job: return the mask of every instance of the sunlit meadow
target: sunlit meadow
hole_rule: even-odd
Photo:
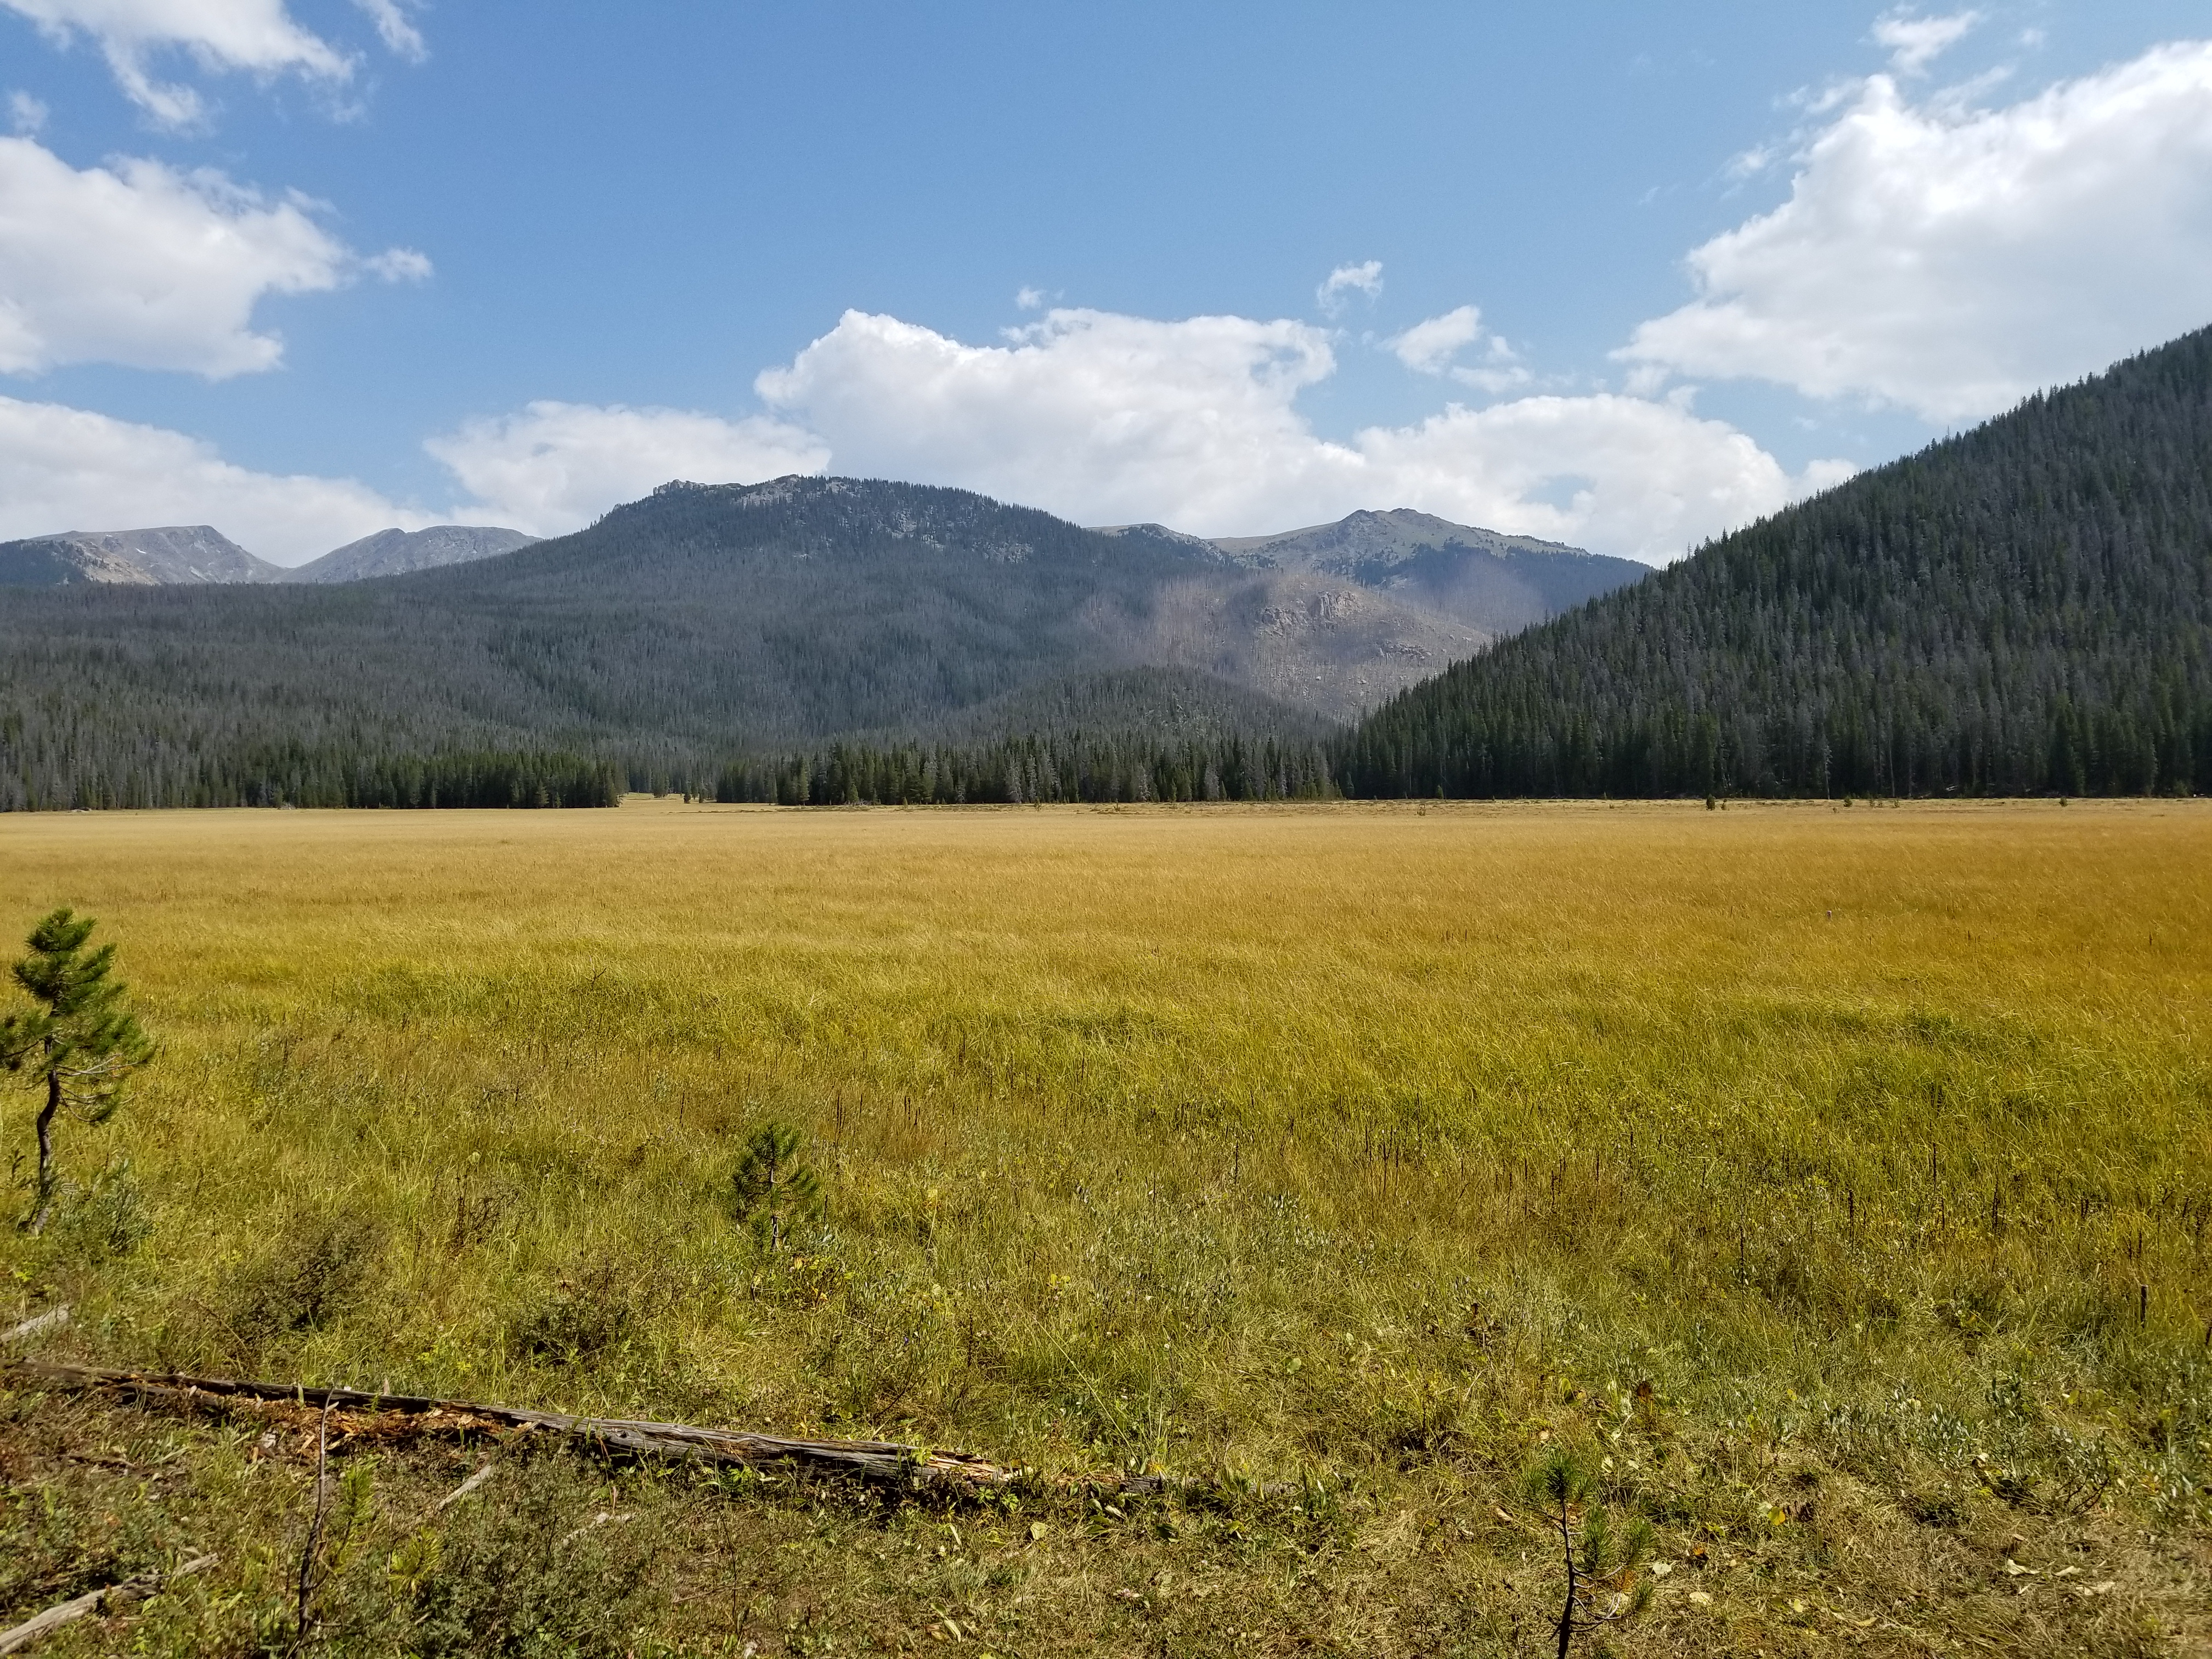
[[[635,1575],[610,1651],[860,1652],[952,1644],[996,1652],[1547,1652],[1559,1576],[1518,1480],[1547,1442],[1581,1449],[1613,1510],[1657,1526],[1652,1608],[1602,1637],[1615,1652],[2185,1653],[2212,1640],[2212,1299],[2204,1245],[2212,1196],[2212,812],[2197,803],[804,811],[655,802],[604,812],[70,814],[0,819],[0,930],[12,941],[57,903],[96,915],[162,1053],[112,1123],[65,1127],[66,1216],[45,1239],[6,1236],[1,1322],[67,1302],[76,1322],[45,1355],[963,1449],[1038,1473],[982,1513],[798,1486],[583,1468],[544,1503],[629,1514]],[[207,1543],[226,1563],[138,1618],[74,1626],[52,1651],[279,1650],[307,1473],[242,1430],[20,1390],[3,1395],[9,1528],[0,1615],[83,1589],[70,1564]],[[331,1651],[446,1651],[392,1623],[438,1493],[472,1467],[460,1454],[386,1449],[322,1641]],[[799,1128],[827,1204],[776,1249],[732,1219],[726,1194],[745,1136],[771,1120]],[[1058,1478],[1156,1468],[1190,1480],[1182,1498],[1112,1508]],[[27,1152],[32,1095],[8,1091],[6,1149]]]

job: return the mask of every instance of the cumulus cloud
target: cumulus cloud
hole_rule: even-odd
[[[823,445],[811,434],[780,422],[757,416],[732,421],[698,412],[538,401],[519,414],[470,422],[455,432],[430,439],[425,446],[477,499],[465,512],[532,533],[554,536],[580,528],[603,512],[672,479],[750,483],[796,472],[820,472],[829,459]]]
[[[1316,301],[1325,315],[1335,316],[1341,312],[1350,294],[1357,292],[1371,301],[1382,292],[1383,267],[1381,261],[1372,259],[1356,264],[1344,264],[1334,269],[1316,290]]]
[[[34,135],[43,130],[50,116],[50,110],[43,101],[25,91],[15,90],[9,94],[9,119],[15,131],[21,135]]]
[[[1484,332],[1478,307],[1468,305],[1417,324],[1384,343],[1406,367],[1423,374],[1438,374],[1462,349],[1482,338]]]
[[[1931,17],[1919,17],[1896,11],[1878,19],[1873,32],[1875,42],[1892,52],[1891,65],[1897,73],[1912,77],[1923,74],[1935,59],[1962,40],[1983,21],[1983,14],[1977,10]]]
[[[353,481],[254,472],[227,462],[210,446],[180,434],[65,406],[0,397],[0,540],[75,529],[104,531],[180,524],[212,524],[250,551],[279,563],[297,564],[353,539],[395,525],[413,530],[437,519],[398,507],[374,491]]]
[[[1418,324],[1382,343],[1409,368],[1425,374],[1443,375],[1495,395],[1528,385],[1534,378],[1506,341],[1484,329],[1477,307],[1465,306]],[[1479,343],[1485,344],[1481,360],[1471,365],[1454,362],[1462,351]]]
[[[419,283],[429,280],[434,269],[428,257],[415,249],[395,247],[361,260],[362,269],[385,281],[392,283]]]
[[[422,279],[430,268],[421,254],[396,249],[363,262],[321,227],[299,200],[272,201],[211,171],[182,173],[151,160],[124,160],[111,168],[75,169],[33,140],[0,137],[0,373],[36,373],[60,364],[95,361],[223,377],[272,368],[283,356],[280,338],[253,328],[252,313],[263,295],[330,291],[363,268],[388,280]]]
[[[198,94],[190,87],[155,79],[149,63],[155,52],[181,50],[208,71],[240,70],[266,80],[287,73],[331,84],[349,79],[355,66],[349,58],[291,20],[283,0],[0,0],[1,5],[28,19],[52,40],[65,44],[81,34],[96,42],[124,93],[161,125],[191,128],[204,120],[206,109]]]
[[[561,535],[672,478],[747,482],[822,468],[827,454],[817,440],[760,416],[735,422],[684,411],[536,403],[518,415],[471,424],[426,444],[471,497],[441,513],[404,507],[356,480],[258,472],[226,461],[212,446],[185,434],[67,406],[0,398],[0,541],[73,529],[104,531],[177,524],[211,524],[260,557],[292,566],[380,529],[455,522],[497,523],[541,535]]]
[[[1844,476],[1850,469],[1832,463],[1794,477],[1741,432],[1690,413],[1686,403],[1616,396],[1528,398],[1477,410],[1455,407],[1413,427],[1367,428],[1343,443],[1318,438],[1296,407],[1297,396],[1335,371],[1328,334],[1304,323],[1214,316],[1167,322],[1085,310],[1054,310],[1001,345],[971,346],[894,318],[851,312],[786,367],[762,374],[756,387],[773,410],[820,437],[836,471],[960,485],[1091,523],[1159,520],[1202,534],[1252,533],[1340,516],[1358,507],[1408,506],[1505,531],[1540,535],[1656,561]]]
[[[1678,311],[1643,325],[1619,356],[1653,374],[1765,379],[1822,398],[1854,397],[1907,408],[1937,423],[1976,419],[2000,411],[2034,389],[2095,372],[2120,357],[2212,320],[2212,42],[2163,46],[2133,61],[1996,110],[1973,110],[1946,97],[1917,106],[1888,76],[1875,76],[1852,93],[1800,154],[1790,201],[1694,250],[1688,261],[1699,297]]]
[[[426,41],[398,0],[356,0],[357,6],[370,17],[386,48],[397,55],[414,63],[426,62],[428,53]]]
[[[672,478],[735,483],[826,470],[960,485],[1091,523],[1157,519],[1204,533],[1255,532],[1334,518],[1362,507],[1410,506],[1458,520],[1662,562],[1693,543],[1845,476],[1848,466],[1825,463],[1794,477],[1740,431],[1692,413],[1687,397],[1526,397],[1476,410],[1454,405],[1413,426],[1369,428],[1339,443],[1317,437],[1295,406],[1299,394],[1335,371],[1327,331],[1297,321],[1212,317],[1173,322],[1060,309],[1000,344],[975,348],[898,319],[855,313],[756,385],[774,414],[733,419],[696,411],[542,402],[432,438],[424,447],[450,471],[465,498],[448,513],[408,511],[355,481],[254,473],[185,435],[60,406],[0,398],[0,537],[166,523],[213,523],[260,556],[291,564],[388,525],[494,521],[543,535],[562,534]]]
[[[1360,498],[1331,512],[1385,499],[1463,521],[1664,564],[1704,540],[1848,478],[1855,470],[1847,461],[1823,460],[1793,476],[1747,435],[1720,421],[1698,417],[1683,402],[1598,393],[1586,396],[1531,396],[1474,410],[1455,406],[1412,428],[1364,429],[1353,441],[1362,465]]]

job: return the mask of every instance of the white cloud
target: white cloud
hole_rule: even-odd
[[[1440,374],[1460,350],[1480,339],[1484,334],[1479,309],[1470,304],[1417,324],[1383,343],[1407,368],[1424,374]]]
[[[1934,17],[1917,17],[1901,11],[1887,14],[1876,21],[1873,33],[1875,42],[1892,52],[1891,65],[1900,75],[1917,77],[1937,58],[1963,39],[1984,20],[1984,14],[1977,9]]]
[[[1619,356],[1653,370],[1778,381],[1818,398],[1858,397],[1911,408],[1933,422],[1959,422],[1997,413],[2034,389],[2096,372],[2119,357],[2212,321],[2212,42],[2163,46],[2131,62],[1996,111],[1971,111],[1942,97],[1916,107],[1887,76],[1867,80],[1801,154],[1790,201],[1696,249],[1688,260],[1700,297],[1672,314],[1644,324]]]
[[[0,398],[0,537],[174,523],[212,523],[262,556],[291,564],[388,525],[493,521],[540,534],[562,534],[672,478],[735,483],[823,470],[960,485],[1091,523],[1155,519],[1206,533],[1255,532],[1334,518],[1361,507],[1409,506],[1471,522],[1659,561],[1849,472],[1826,463],[1794,478],[1743,433],[1690,413],[1688,398],[1528,397],[1475,410],[1455,405],[1414,426],[1366,428],[1342,443],[1319,439],[1295,408],[1299,393],[1335,371],[1328,333],[1305,323],[1217,317],[1166,322],[1091,312],[1054,311],[1006,344],[974,348],[896,319],[855,313],[757,385],[775,414],[737,419],[672,410],[542,402],[429,439],[424,447],[449,470],[467,497],[447,513],[408,511],[355,481],[253,473],[185,435],[60,406]]]
[[[1024,310],[1035,310],[1042,308],[1046,302],[1047,297],[1042,291],[1034,286],[1024,286],[1017,292],[1015,301],[1018,308]]]
[[[558,535],[580,528],[611,507],[642,495],[659,484],[680,478],[705,483],[753,482],[792,473],[822,471],[828,456],[819,440],[789,425],[757,416],[732,422],[708,414],[661,409],[584,405],[540,400],[517,415],[470,422],[457,432],[429,439],[425,449],[450,469],[477,500],[462,513],[540,535]]]
[[[684,411],[538,403],[503,419],[473,423],[425,444],[472,497],[442,513],[404,507],[355,480],[261,473],[226,462],[212,446],[184,434],[66,406],[0,398],[0,541],[73,529],[106,531],[182,524],[211,524],[258,556],[293,566],[377,530],[452,522],[495,523],[546,536],[564,533],[672,478],[746,482],[822,468],[826,453],[810,435],[761,417],[733,422]]]
[[[103,362],[222,377],[271,368],[282,358],[282,341],[252,327],[252,311],[264,295],[324,292],[341,286],[362,267],[391,281],[428,275],[428,260],[408,250],[393,250],[363,263],[317,223],[298,199],[273,202],[209,170],[184,174],[150,160],[125,159],[107,168],[76,170],[29,138],[0,138],[0,372],[33,373],[68,362]]]
[[[1412,428],[1367,429],[1354,439],[1363,466],[1361,501],[1331,511],[1386,499],[1465,522],[1664,563],[1704,540],[1847,478],[1855,469],[1844,461],[1818,461],[1794,477],[1747,435],[1718,421],[1696,417],[1682,403],[1600,393],[1589,396],[1531,396],[1474,410],[1455,406]]]
[[[96,41],[123,91],[159,124],[174,127],[191,127],[204,119],[205,108],[198,94],[189,87],[155,80],[149,60],[159,50],[182,50],[207,71],[245,71],[265,80],[288,72],[323,82],[343,82],[352,75],[353,60],[290,19],[283,0],[0,0],[3,5],[34,22],[50,38],[64,44],[81,33]]]
[[[1371,301],[1380,294],[1383,286],[1382,261],[1370,259],[1357,264],[1344,264],[1334,269],[1316,290],[1316,301],[1325,315],[1335,316],[1341,312],[1351,292],[1358,292]]]
[[[50,109],[42,100],[24,91],[14,90],[9,95],[9,118],[15,133],[26,136],[34,135],[43,130],[50,115]]]
[[[769,406],[820,435],[836,471],[960,485],[1091,523],[1157,520],[1200,533],[1253,533],[1338,517],[1356,508],[1408,506],[1510,532],[1535,534],[1659,561],[1678,556],[1686,544],[1771,510],[1848,471],[1832,464],[1794,478],[1742,433],[1690,414],[1685,404],[1625,397],[1530,398],[1474,411],[1455,407],[1413,427],[1370,428],[1340,444],[1318,438],[1295,406],[1298,393],[1334,373],[1328,334],[1302,323],[1207,316],[1172,323],[1084,310],[1055,310],[1002,346],[973,347],[893,318],[850,312],[785,368],[763,373],[756,386]]]
[[[423,37],[410,19],[399,0],[356,0],[357,6],[371,18],[385,46],[396,55],[416,64],[426,61],[429,52]]]
[[[1495,396],[1528,386],[1534,378],[1508,343],[1482,327],[1479,308],[1466,305],[1424,321],[1382,343],[1409,368],[1435,376],[1447,374],[1456,381]],[[1453,359],[1467,348],[1486,341],[1483,361],[1473,365],[1454,363]]]
[[[391,283],[420,283],[428,280],[434,273],[434,268],[428,258],[416,250],[395,247],[361,260],[362,269],[385,281]]]
[[[348,480],[257,473],[225,462],[211,447],[180,434],[60,405],[0,398],[0,540],[74,529],[105,531],[184,524],[212,524],[252,553],[279,563],[295,564],[386,526],[418,528],[437,519],[399,508],[368,487]]]

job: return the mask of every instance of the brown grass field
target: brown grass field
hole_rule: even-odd
[[[64,1126],[68,1201],[47,1235],[0,1234],[0,1326],[64,1303],[76,1316],[38,1355],[969,1449],[1036,1473],[988,1501],[646,1468],[519,1448],[471,1499],[434,1509],[484,1454],[445,1443],[343,1439],[305,1631],[295,1581],[313,1507],[314,1423],[176,1415],[0,1380],[0,1623],[203,1548],[215,1569],[46,1639],[41,1653],[1549,1655],[1564,1574],[1521,1486],[1547,1446],[1577,1449],[1608,1515],[1655,1528],[1649,1610],[1575,1643],[1578,1654],[2177,1655],[2212,1650],[2212,808],[2197,802],[787,811],[653,802],[611,811],[394,814],[251,811],[0,817],[0,937],[64,902],[97,916],[162,1053],[112,1123]],[[776,1249],[730,1218],[724,1197],[747,1133],[772,1119],[801,1129],[826,1205]],[[1170,1497],[1121,1502],[1083,1478],[1155,1468],[1188,1480]],[[0,1147],[27,1152],[33,1095],[4,1088]]]

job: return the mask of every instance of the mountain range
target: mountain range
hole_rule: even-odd
[[[0,586],[53,586],[83,583],[139,586],[347,581],[407,573],[512,552],[538,539],[511,529],[445,525],[412,532],[392,528],[347,544],[301,567],[280,567],[259,559],[208,525],[104,532],[70,532],[0,544]]]
[[[1419,603],[1383,560],[1372,583],[1293,559],[1290,545],[1257,556],[1148,526],[1103,533],[957,489],[797,476],[754,486],[668,485],[572,536],[382,580],[155,586],[86,581],[0,591],[0,805],[347,797],[336,780],[351,764],[425,752],[571,753],[605,757],[640,781],[712,778],[728,757],[835,741],[969,740],[1036,728],[1283,735],[1310,741],[1395,691],[1487,645],[1510,623],[1463,603],[1457,616]],[[1476,532],[1448,526],[1431,563],[1512,570],[1562,562],[1577,583],[1647,574],[1645,567],[1556,549],[1494,553]]]
[[[1356,513],[1336,523],[1271,535],[1206,540],[1155,525],[1103,527],[1098,533],[1188,549],[1196,568],[1143,616],[1114,624],[1115,653],[1128,659],[1195,668],[1340,720],[1495,641],[1649,574],[1647,566],[1531,538],[1515,538],[1403,509]],[[58,586],[81,582],[131,586],[353,581],[474,562],[529,547],[538,539],[511,529],[457,526],[378,532],[299,567],[280,568],[257,558],[209,526],[105,532],[70,532],[0,544],[0,586]],[[1225,580],[1224,566],[1246,574]]]

